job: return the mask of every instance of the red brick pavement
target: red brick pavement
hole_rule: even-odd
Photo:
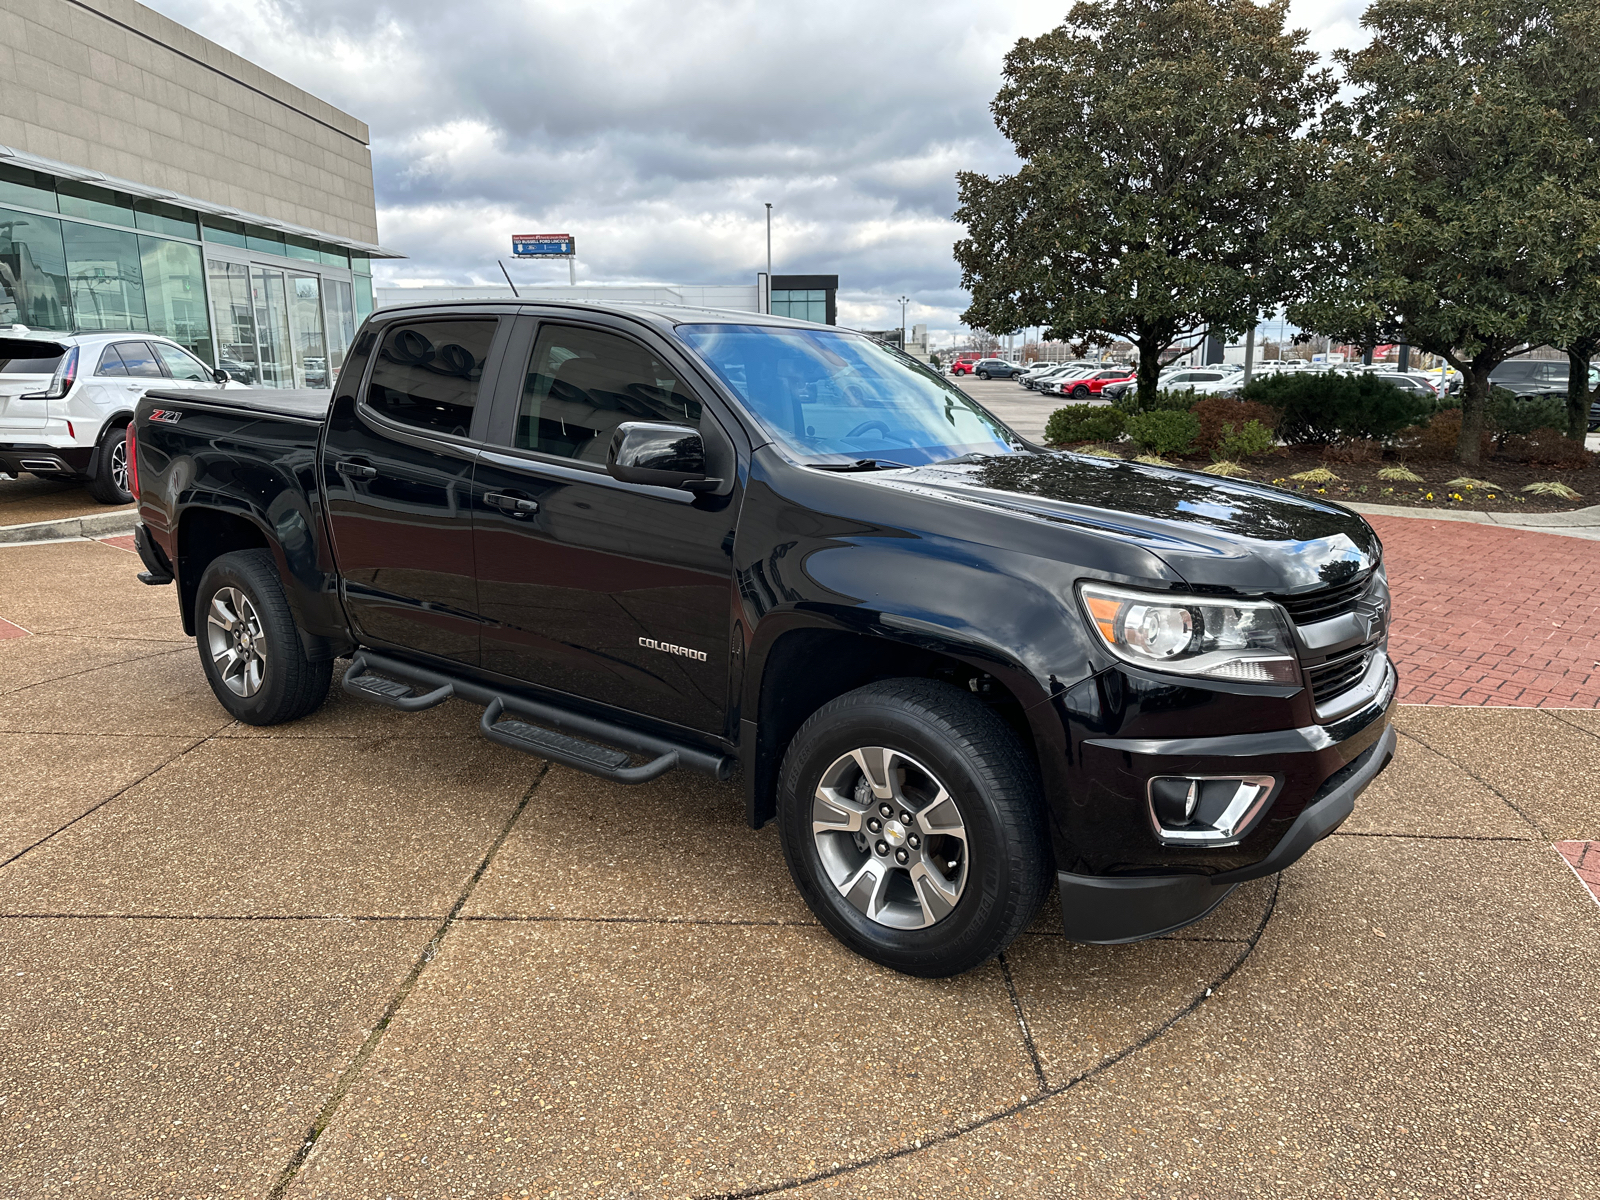
[[[1600,903],[1600,842],[1590,841],[1566,841],[1555,844],[1555,848],[1567,862],[1596,900]]]
[[[1390,651],[1401,673],[1400,700],[1414,704],[1600,708],[1600,541],[1468,523],[1392,517],[1370,517],[1384,544],[1395,608]]]

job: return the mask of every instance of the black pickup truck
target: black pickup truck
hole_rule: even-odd
[[[298,719],[325,700],[338,658],[346,692],[401,710],[421,709],[455,696],[483,705],[482,732],[496,742],[627,785],[681,766],[741,781],[750,826],[777,819],[791,876],[819,920],[856,951],[903,972],[937,976],[966,970],[1004,949],[1058,886],[1066,935],[1083,942],[1133,942],[1198,920],[1241,882],[1282,870],[1334,829],[1393,755],[1396,674],[1386,654],[1389,598],[1378,537],[1357,514],[1262,485],[1032,446],[922,364],[856,333],[774,317],[683,308],[542,303],[411,306],[377,311],[360,330],[333,392],[151,392],[138,407],[132,439],[145,582],[172,584],[216,698],[240,720],[262,725]]]

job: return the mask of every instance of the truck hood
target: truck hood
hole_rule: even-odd
[[[1358,515],[1345,508],[1262,485],[1138,463],[1053,452],[984,457],[980,460],[858,475],[863,481],[964,503],[1006,510],[1016,515],[1134,544],[1158,556],[1190,584],[1282,593],[1327,587],[1378,566],[1382,547],[1373,529]]]

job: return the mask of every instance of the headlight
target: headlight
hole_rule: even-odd
[[[1130,664],[1162,672],[1234,681],[1274,683],[1299,683],[1299,671],[1291,630],[1281,609],[1274,603],[1262,601],[1231,601],[1185,595],[1144,593],[1106,585],[1084,583],[1078,590],[1093,627],[1110,653]]]

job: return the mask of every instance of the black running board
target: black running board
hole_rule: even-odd
[[[725,781],[735,767],[733,757],[648,734],[599,718],[574,712],[546,702],[506,695],[469,680],[363,649],[355,655],[342,680],[342,689],[353,696],[403,711],[419,711],[442,703],[453,696],[486,706],[479,728],[485,737],[501,745],[624,784],[646,783],[681,765]],[[633,754],[651,757],[640,766],[627,766]]]

